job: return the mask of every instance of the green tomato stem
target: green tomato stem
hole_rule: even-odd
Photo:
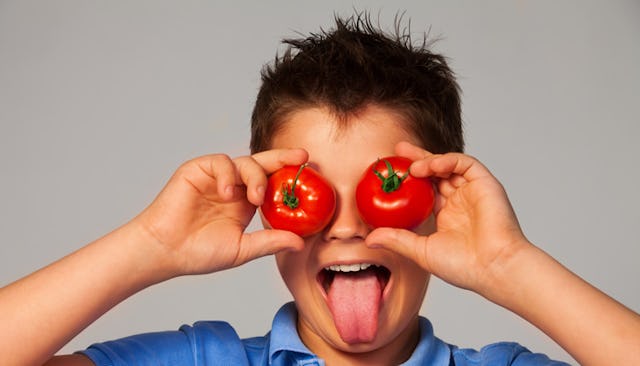
[[[292,186],[286,185],[286,187],[283,183],[282,194],[283,192],[283,203],[292,210],[297,208],[299,205],[299,199],[295,195],[295,188],[300,175],[302,171],[306,166],[308,164],[302,164],[299,169],[294,179]]]
[[[387,177],[385,177],[379,172],[373,168],[374,173],[382,182],[382,190],[386,193],[390,193],[395,191],[399,189],[402,183],[408,176],[408,170],[403,177],[399,177],[398,174],[393,169],[392,165],[388,160],[384,159],[384,162],[387,168]],[[378,163],[380,160],[378,158]]]

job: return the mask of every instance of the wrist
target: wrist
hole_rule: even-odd
[[[114,237],[116,244],[122,251],[122,261],[128,263],[125,268],[129,268],[133,277],[140,288],[148,287],[152,285],[179,276],[170,261],[171,255],[167,249],[145,225],[138,220],[134,219],[116,230],[109,235]]]
[[[563,292],[575,277],[551,256],[530,242],[525,239],[514,246],[511,252],[501,258],[500,264],[495,266],[491,272],[491,279],[488,285],[481,294],[487,299],[513,312],[530,321],[535,323],[534,319],[540,315],[536,313],[549,304],[544,302],[554,297],[559,298],[563,297]]]
[[[503,250],[492,264],[490,269],[487,271],[482,284],[478,293],[489,300],[497,304],[507,308],[511,308],[513,301],[522,298],[523,285],[525,285],[525,281],[531,274],[538,261],[540,256],[544,254],[540,249],[524,238],[514,242]]]

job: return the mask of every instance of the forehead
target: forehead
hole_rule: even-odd
[[[418,138],[411,133],[402,115],[387,108],[371,105],[347,116],[338,116],[327,108],[318,107],[306,108],[292,112],[281,124],[272,139],[272,148],[283,148],[300,147],[306,149],[323,146],[335,149],[339,147],[356,149],[364,147],[374,148],[378,145],[384,145],[389,142],[394,144],[399,141],[408,141],[418,145],[422,145]]]

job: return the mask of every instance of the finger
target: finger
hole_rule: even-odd
[[[420,178],[434,176],[433,172],[428,169],[430,162],[439,155],[434,154],[418,146],[406,141],[398,143],[395,147],[396,154],[410,159],[414,161],[409,170],[411,175]]]
[[[365,239],[365,244],[371,248],[382,248],[390,250],[410,259],[428,271],[426,260],[426,238],[408,230],[389,228],[377,228],[370,233]]]
[[[395,147],[395,152],[400,156],[408,158],[412,160],[421,160],[429,156],[434,155],[426,150],[416,145],[410,143],[406,141],[403,141],[398,143]]]
[[[438,188],[438,192],[446,197],[451,196],[454,192],[467,183],[466,178],[456,174],[454,174],[449,177],[445,179],[439,179],[437,186]]]
[[[252,158],[263,168],[267,175],[272,173],[281,168],[287,165],[300,165],[304,163],[308,160],[308,154],[306,150],[297,148],[292,149],[276,149],[260,152],[252,155]]]
[[[404,141],[396,144],[396,153],[400,155],[414,160],[411,169],[411,174],[415,176],[434,176],[446,178],[456,175],[463,177],[463,179],[457,178],[453,185],[459,187],[464,180],[465,181],[479,178],[490,174],[487,168],[476,159],[468,155],[460,153],[434,154],[408,142]]]
[[[269,150],[249,156],[241,157],[234,160],[241,180],[247,187],[247,198],[253,205],[260,206],[264,200],[264,194],[267,184],[267,179],[266,175],[286,165],[299,165],[307,161],[308,155],[306,151],[302,149],[279,149],[275,150]]]
[[[443,178],[447,178],[454,174],[462,176],[466,180],[478,179],[490,174],[487,168],[474,158],[466,154],[460,153],[434,154],[417,146],[405,141],[401,142],[396,145],[396,153],[400,155],[415,160],[410,169],[411,174],[418,177],[435,176]]]
[[[260,206],[264,200],[264,194],[267,184],[267,175],[287,165],[300,165],[306,162],[308,158],[308,153],[303,149],[274,149],[261,152],[248,157],[243,158],[238,161],[239,172],[242,180],[247,186],[247,198],[253,205]]]
[[[466,182],[491,176],[491,174],[484,165],[474,158],[468,155],[460,153],[448,153],[440,155],[431,155],[422,160],[416,161],[411,165],[411,173],[416,176],[435,176],[441,178],[448,178],[454,175],[462,176]],[[458,178],[456,184],[463,182]]]
[[[233,195],[235,186],[239,180],[233,163],[229,156],[222,154],[213,154],[199,157],[192,160],[186,163],[179,169],[184,179],[186,179],[202,194],[206,195],[215,193],[223,199],[230,199]]]
[[[301,250],[304,246],[304,240],[299,236],[289,231],[281,230],[266,229],[244,234],[241,239],[241,245],[242,251],[238,256],[236,266],[264,256],[274,254],[284,250],[291,250],[296,251]]]
[[[250,156],[245,156],[234,159],[234,162],[241,180],[247,188],[246,192],[248,201],[257,206],[259,206],[263,203],[265,190],[267,183],[267,179],[265,171],[259,163]]]

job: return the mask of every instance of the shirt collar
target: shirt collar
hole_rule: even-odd
[[[432,325],[429,320],[423,317],[419,317],[420,335],[420,339],[413,353],[409,359],[401,365],[406,366],[429,365],[438,366],[442,365],[447,366],[450,364],[451,353],[450,346],[435,336]]]
[[[283,356],[286,357],[285,353],[293,352],[297,355],[290,355],[301,364],[314,360],[320,364],[322,363],[302,342],[297,331],[297,311],[293,302],[284,305],[276,314],[273,321],[270,337],[269,356],[270,363],[274,364],[275,359]],[[423,365],[449,365],[451,354],[449,346],[441,340],[435,337],[432,326],[428,319],[420,316],[420,339],[412,355],[409,360],[402,364],[406,366]]]
[[[273,321],[270,337],[269,354],[270,363],[273,364],[275,360],[281,353],[288,352],[298,353],[297,359],[318,359],[302,342],[297,331],[297,312],[294,302],[289,302],[280,308],[276,314]]]

